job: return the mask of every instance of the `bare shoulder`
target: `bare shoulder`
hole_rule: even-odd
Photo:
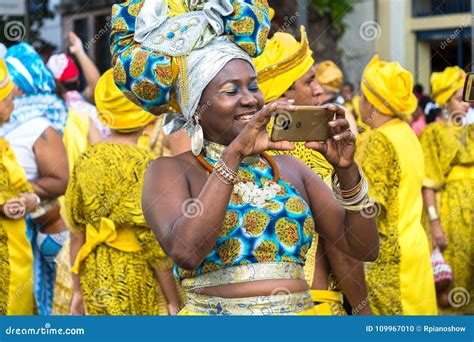
[[[157,177],[170,179],[171,178],[182,177],[191,169],[195,168],[196,164],[196,160],[191,152],[185,152],[176,156],[170,157],[162,157],[158,158],[151,162],[146,173],[146,177]]]

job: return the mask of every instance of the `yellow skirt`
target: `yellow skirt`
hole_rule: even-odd
[[[315,309],[316,315],[321,316],[338,316],[347,315],[343,307],[343,295],[336,291],[314,290],[310,290]]]

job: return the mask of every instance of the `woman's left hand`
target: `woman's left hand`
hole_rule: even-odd
[[[355,137],[350,130],[349,122],[345,118],[345,109],[335,104],[330,104],[326,107],[337,115],[333,121],[329,122],[330,129],[328,138],[324,141],[320,142],[314,141],[306,142],[305,147],[315,150],[321,153],[334,168],[346,168],[354,164],[355,144]]]
[[[3,212],[6,217],[11,219],[16,220],[20,219],[24,217],[26,213],[26,207],[24,199],[19,198],[15,198],[6,202],[3,207]]]

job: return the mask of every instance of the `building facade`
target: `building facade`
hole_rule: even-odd
[[[470,0],[362,0],[357,2],[353,12],[347,15],[344,19],[348,26],[346,33],[340,44],[343,55],[343,62],[347,77],[351,82],[359,83],[363,69],[373,54],[378,53],[382,59],[398,61],[413,73],[416,81],[424,85],[425,89],[429,90],[429,80],[432,72],[442,70],[446,67],[456,65],[469,71],[472,67],[471,44],[471,33],[472,21]]]

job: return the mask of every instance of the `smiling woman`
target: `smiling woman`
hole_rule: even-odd
[[[342,251],[360,260],[375,260],[378,252],[378,236],[373,219],[365,218],[359,212],[368,200],[366,184],[354,160],[354,137],[347,131],[348,125],[342,110],[335,106],[330,106],[337,119],[331,123],[331,136],[324,143],[308,142],[307,147],[319,150],[335,168],[334,185],[338,200],[318,176],[296,159],[288,156],[268,157],[266,150],[290,150],[294,146],[289,142],[273,142],[269,138],[265,127],[276,110],[295,111],[294,107],[287,102],[274,103],[264,106],[264,98],[257,85],[255,68],[249,56],[226,35],[207,40],[207,44],[194,47],[186,56],[187,70],[178,76],[174,93],[178,99],[183,115],[168,116],[166,120],[171,131],[186,126],[194,141],[193,152],[187,152],[174,157],[160,158],[151,164],[145,177],[142,195],[142,206],[145,218],[165,251],[176,262],[175,272],[187,292],[187,302],[180,314],[223,315],[302,315],[315,314],[302,267],[315,230]],[[252,4],[258,1],[227,1],[234,4]],[[182,92],[186,82],[188,92]]]

